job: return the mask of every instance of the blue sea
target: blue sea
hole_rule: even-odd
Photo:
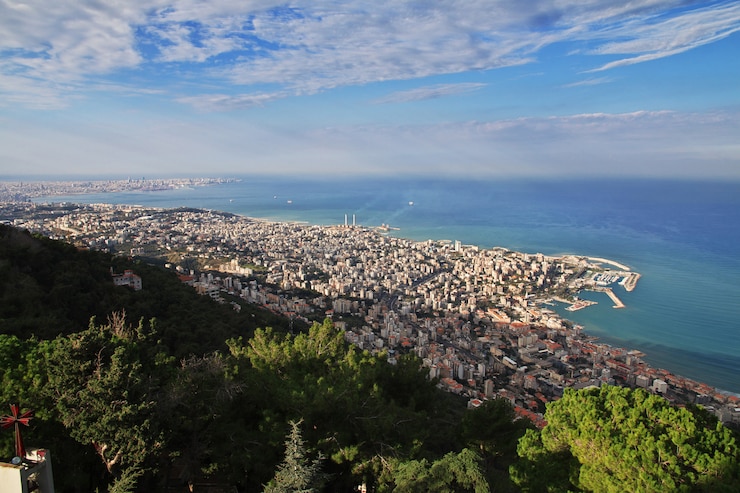
[[[523,252],[556,255],[568,253],[612,259],[643,275],[632,293],[615,286],[615,291],[627,307],[613,310],[611,301],[603,293],[584,293],[583,297],[595,300],[599,304],[571,313],[558,306],[556,310],[608,344],[645,351],[647,363],[734,393],[740,393],[740,182],[724,182],[637,180],[447,180],[423,178],[314,180],[293,178],[241,177],[241,182],[159,192],[119,193],[56,197],[54,201],[131,204],[169,208],[184,206],[226,211],[252,217],[327,225],[344,223],[345,217],[367,227],[387,224],[397,229],[392,234],[416,240],[447,239],[485,247],[499,246]]]

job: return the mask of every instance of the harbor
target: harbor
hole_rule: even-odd
[[[628,271],[605,271],[596,273],[591,276],[590,281],[583,289],[606,293],[614,304],[612,307],[618,309],[626,307],[625,303],[620,299],[611,287],[615,283],[623,287],[625,291],[630,292],[634,290],[641,275],[638,273],[629,271],[629,267],[619,264],[619,267],[628,269]],[[596,260],[618,266],[617,262],[600,259],[590,258],[589,260],[595,261]],[[584,307],[580,306],[570,310],[570,312]]]

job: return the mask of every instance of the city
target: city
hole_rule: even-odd
[[[482,249],[455,241],[413,241],[384,234],[383,229],[347,224],[321,226],[260,220],[221,212],[190,209],[158,209],[134,206],[43,204],[20,201],[0,205],[0,221],[89,248],[145,259],[161,259],[163,265],[178,272],[182,281],[224,303],[226,297],[253,303],[296,320],[310,321],[331,317],[338,328],[345,330],[345,339],[360,348],[376,353],[386,350],[390,364],[398,353],[413,352],[421,359],[431,378],[437,378],[441,388],[467,397],[472,408],[486,399],[500,397],[510,400],[519,414],[541,424],[546,402],[558,399],[565,387],[581,388],[609,384],[646,388],[678,404],[701,404],[725,423],[740,424],[738,400],[711,387],[645,364],[642,353],[600,343],[551,309],[552,301],[567,302],[574,311],[589,305],[576,297],[582,289],[607,291],[617,307],[624,306],[612,289],[633,290],[640,275],[610,261],[575,256],[555,257],[510,251],[502,248]],[[621,270],[612,271],[602,265],[608,262]]]

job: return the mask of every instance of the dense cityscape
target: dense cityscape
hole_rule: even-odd
[[[52,195],[133,190],[143,191],[223,183],[221,179],[143,180],[55,183],[7,183],[0,185],[0,221],[89,248],[161,263],[201,293],[240,308],[235,299],[259,305],[296,320],[311,321],[331,317],[350,343],[374,353],[387,352],[390,364],[399,352],[414,352],[443,389],[469,397],[469,406],[477,406],[485,399],[502,397],[512,401],[518,413],[541,423],[546,403],[560,397],[564,387],[580,388],[610,384],[646,388],[677,404],[701,404],[725,423],[740,424],[739,399],[711,387],[647,365],[641,352],[603,344],[560,316],[550,306],[555,302],[566,302],[573,311],[593,303],[577,298],[582,289],[606,291],[617,308],[624,306],[617,294],[620,289],[633,290],[640,275],[609,260],[572,256],[557,257],[511,251],[503,248],[483,249],[456,241],[429,240],[420,242],[391,236],[384,229],[358,225],[346,216],[343,225],[321,226],[260,220],[221,212],[190,209],[161,209],[133,206],[32,203],[31,198]]]

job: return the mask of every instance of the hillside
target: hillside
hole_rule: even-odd
[[[617,387],[565,392],[564,399],[548,404],[547,425],[540,431],[525,419],[517,419],[510,401],[496,398],[470,410],[458,396],[439,390],[414,354],[372,354],[349,345],[330,319],[290,333],[285,320],[248,305],[239,312],[196,293],[171,272],[43,238],[0,225],[0,405],[19,403],[22,410],[33,409],[36,414],[23,434],[28,447],[39,446],[52,450],[57,492],[312,491],[347,492],[365,483],[371,492],[410,492],[619,491],[624,484],[641,491],[735,491],[740,479],[738,436],[701,409],[677,409],[660,397]],[[143,290],[112,285],[111,268],[118,273],[130,268],[142,277]],[[5,463],[14,453],[12,432],[0,433],[0,457]]]
[[[312,450],[332,459],[323,466],[333,474],[327,490],[341,490],[361,479],[379,474],[378,456],[438,456],[458,447],[457,425],[465,404],[436,389],[413,358],[401,359],[396,367],[387,364],[383,358],[353,351],[329,322],[293,337],[286,334],[290,321],[245,303],[239,312],[198,294],[168,270],[79,248],[0,224],[0,404],[19,402],[23,409],[35,409],[35,417],[25,434],[27,445],[38,444],[53,450],[57,485],[57,491],[88,491],[109,488],[113,491],[186,491],[189,485],[211,483],[236,486],[242,491],[260,491],[273,475],[281,457],[290,422],[302,421]],[[129,269],[142,278],[143,290],[113,285],[111,273]],[[10,458],[13,448],[12,432],[0,435],[0,457]],[[429,423],[443,419],[444,426],[429,427]],[[294,331],[306,330],[294,323]]]
[[[192,288],[181,283],[175,274],[157,267],[92,250],[79,250],[69,244],[53,240],[0,224],[0,333],[15,335],[22,339],[30,338],[51,339],[58,335],[76,332],[87,327],[91,317],[103,323],[111,313],[125,312],[127,320],[135,324],[142,320],[148,325],[153,319],[158,336],[174,355],[179,357],[225,349],[224,341],[231,337],[247,336],[257,327],[288,328],[288,320],[246,303],[242,303],[242,310],[237,314],[230,305],[221,305],[206,297],[197,295]],[[121,273],[129,268],[142,278],[144,289],[135,291],[127,287],[114,286],[110,272]]]

